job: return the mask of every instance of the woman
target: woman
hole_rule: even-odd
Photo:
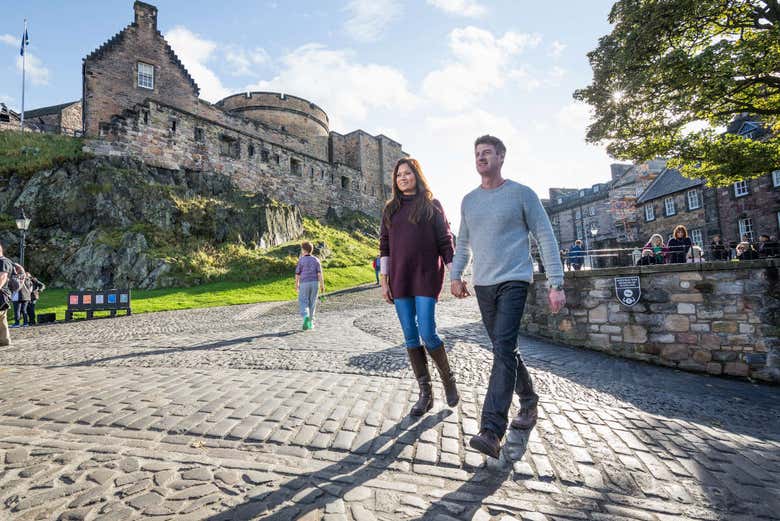
[[[303,318],[303,330],[313,329],[315,316],[318,292],[318,286],[320,292],[324,292],[324,281],[321,264],[318,258],[312,255],[313,249],[312,243],[308,241],[301,242],[301,255],[297,264],[295,272],[295,288],[298,294],[300,313]]]
[[[721,238],[721,236],[716,234],[713,238],[711,242],[711,253],[713,260],[720,261],[725,261],[729,260],[730,254],[728,249]]]
[[[36,305],[40,297],[40,293],[46,289],[46,286],[33,275],[28,273],[28,279],[32,285],[31,299],[28,305],[28,313],[31,325],[36,325]]]
[[[667,249],[663,242],[663,237],[659,234],[653,234],[647,243],[644,248],[650,248],[655,256],[655,264],[663,264],[665,260],[664,258],[666,253],[667,253]]]
[[[737,245],[736,250],[736,257],[739,261],[743,261],[756,260],[760,258],[757,252],[753,249],[751,243],[744,241]]]
[[[442,379],[448,405],[452,407],[458,404],[459,398],[454,375],[450,368],[443,342],[437,334],[435,320],[435,306],[443,284],[445,267],[451,264],[454,251],[450,229],[442,207],[433,197],[418,160],[403,157],[396,163],[393,173],[392,198],[386,203],[382,218],[380,240],[382,294],[386,302],[394,304],[403,332],[408,356],[419,387],[419,397],[409,414],[419,417],[433,407],[433,398],[431,380],[426,357],[426,350],[434,362]]]
[[[692,246],[692,242],[687,233],[687,229],[682,225],[678,225],[674,230],[673,237],[669,242],[667,246],[669,253],[669,263],[686,263],[686,260],[688,253]]]

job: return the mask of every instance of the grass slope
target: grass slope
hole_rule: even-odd
[[[258,250],[241,245],[231,244],[217,248],[205,247],[189,253],[183,252],[168,259],[185,275],[187,280],[203,281],[196,286],[132,291],[132,313],[138,313],[273,301],[295,300],[294,270],[299,252],[300,239],[266,250]],[[326,245],[329,254],[322,259],[326,291],[335,291],[375,281],[371,261],[378,249],[378,242],[358,231],[347,232],[327,225],[313,219],[305,218],[303,240],[309,240],[316,245],[322,243]],[[68,289],[50,289],[42,292],[36,313],[56,313],[58,320],[64,319]]]
[[[27,177],[38,171],[52,168],[69,161],[76,161],[88,157],[87,153],[82,152],[83,140],[79,138],[58,135],[16,131],[1,131],[0,136],[0,175],[6,175],[15,174]]]

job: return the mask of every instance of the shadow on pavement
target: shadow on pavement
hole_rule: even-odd
[[[323,508],[354,489],[381,475],[393,463],[397,461],[404,448],[413,445],[422,432],[434,428],[453,412],[447,409],[421,418],[406,417],[389,429],[379,434],[350,452],[360,454],[371,454],[355,468],[344,470],[351,453],[345,453],[345,459],[314,472],[300,475],[287,482],[278,485],[276,489],[260,493],[230,510],[213,515],[206,521],[226,521],[236,519],[252,519],[262,515],[262,519],[277,521],[287,521],[301,518],[310,512]]]
[[[249,343],[256,340],[264,338],[280,338],[303,332],[298,329],[279,332],[273,332],[264,334],[219,341],[198,345],[182,347],[175,347],[132,352],[113,356],[64,364],[46,366],[49,369],[67,367],[89,366],[101,363],[125,359],[148,357],[146,356],[166,355],[181,352],[192,352],[206,350],[218,349],[235,345]]]

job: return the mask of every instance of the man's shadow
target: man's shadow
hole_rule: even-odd
[[[312,511],[320,509],[342,497],[350,491],[381,475],[392,463],[396,462],[404,449],[413,445],[422,433],[434,428],[453,412],[449,408],[421,418],[406,417],[391,427],[352,451],[354,453],[367,453],[372,455],[354,467],[349,466],[350,453],[346,453],[344,459],[320,470],[300,475],[291,480],[278,485],[276,489],[261,492],[228,511],[218,513],[210,517],[205,521],[224,521],[236,519],[250,519],[260,516],[264,519],[275,521],[286,521],[296,519]],[[295,503],[284,505],[292,501],[295,496]]]

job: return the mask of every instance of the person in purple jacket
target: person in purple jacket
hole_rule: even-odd
[[[321,264],[318,258],[312,255],[313,249],[312,243],[308,241],[304,241],[301,245],[301,254],[295,272],[295,287],[298,294],[300,313],[304,320],[302,330],[314,329],[314,321],[317,302],[318,288],[320,292],[324,292],[324,282]]]
[[[443,343],[437,333],[435,319],[435,306],[443,285],[445,266],[451,264],[454,252],[451,232],[441,204],[433,196],[418,161],[411,158],[402,158],[396,163],[393,174],[392,198],[386,203],[383,213],[380,232],[381,278],[382,295],[386,302],[394,304],[403,332],[408,356],[419,387],[419,397],[409,413],[418,417],[433,407],[432,385],[425,351],[434,361],[444,385],[446,400],[451,408],[459,403],[459,394]]]

